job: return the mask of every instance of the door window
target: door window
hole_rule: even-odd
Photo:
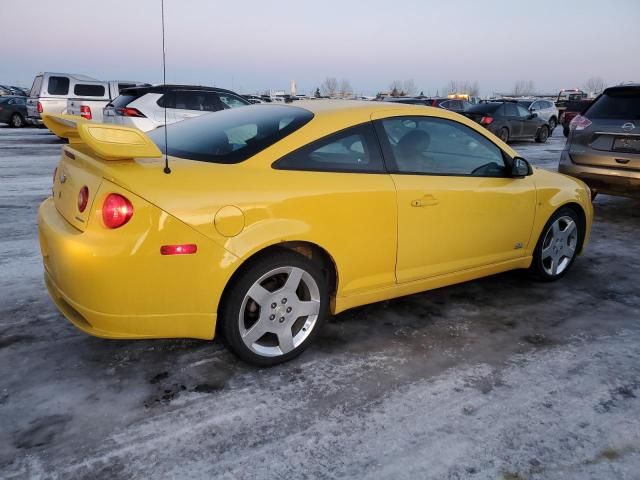
[[[439,118],[423,117],[399,117],[381,120],[383,129],[389,142],[390,155],[395,163],[394,171],[399,173],[464,176],[470,175],[479,176],[504,177],[506,173],[504,160],[501,150],[488,139],[466,126],[456,122]]]
[[[336,172],[348,172],[381,173],[385,171],[375,136],[370,123],[360,125],[349,128],[324,138],[298,150],[282,158],[274,164],[274,168],[290,170],[302,170]]]
[[[48,86],[47,90],[50,95],[67,95],[69,91],[69,77],[54,76],[50,76],[48,82]]]
[[[236,96],[227,94],[220,93],[218,95],[222,105],[224,109],[230,108],[234,108],[244,106],[250,103]]]
[[[526,118],[530,115],[530,112],[528,110],[523,107],[519,105],[516,106],[518,116]]]

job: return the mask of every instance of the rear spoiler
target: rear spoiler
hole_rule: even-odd
[[[84,144],[88,147],[98,156],[106,160],[119,160],[137,158],[159,158],[163,156],[159,149],[144,132],[134,128],[88,121],[79,116],[62,114],[54,115],[43,113],[42,119],[46,127],[59,137],[67,138],[70,144]]]

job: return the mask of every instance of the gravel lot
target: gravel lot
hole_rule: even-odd
[[[0,442],[0,478],[120,479],[141,478],[210,478],[239,479],[279,478],[456,479],[640,479],[640,201],[599,195],[595,202],[596,219],[590,246],[563,281],[553,284],[533,283],[519,271],[356,309],[337,316],[326,328],[318,342],[300,358],[277,368],[257,370],[240,363],[217,342],[185,340],[143,341],[109,341],[89,337],[72,327],[51,305],[43,285],[35,219],[37,206],[48,194],[61,143],[44,129],[0,129]],[[547,144],[519,143],[513,146],[535,165],[555,170],[564,139],[558,128]]]

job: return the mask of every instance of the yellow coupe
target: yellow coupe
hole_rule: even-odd
[[[76,327],[95,336],[120,339],[182,337],[210,339],[223,332],[232,350],[245,360],[260,365],[272,365],[298,356],[314,339],[329,313],[514,269],[528,269],[543,281],[562,278],[587,242],[593,215],[589,189],[579,180],[535,168],[487,130],[459,115],[442,109],[377,102],[311,101],[285,105],[255,105],[201,116],[146,134],[131,128],[96,123],[70,116],[43,116],[47,126],[59,136],[69,138],[54,176],[52,195],[40,206],[38,222],[46,285],[55,304]],[[170,174],[164,173],[166,149]]]

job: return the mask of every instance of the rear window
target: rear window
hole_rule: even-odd
[[[69,86],[70,82],[68,77],[50,76],[48,82],[48,86],[47,90],[50,95],[67,95],[69,91]]]
[[[241,162],[262,151],[300,128],[313,118],[313,114],[303,108],[281,105],[267,105],[263,104],[231,109],[204,115],[156,129],[147,134],[164,153],[181,158],[214,163],[231,164]],[[166,127],[168,148],[165,149],[165,131]]]
[[[43,77],[41,75],[37,76],[36,76],[32,85],[31,90],[29,95],[32,96],[39,96],[42,84]]]
[[[76,84],[74,87],[74,95],[80,96],[105,97],[105,88],[103,85],[83,84]]]
[[[499,103],[486,103],[484,104],[479,104],[471,106],[467,111],[467,113],[478,113],[482,114],[487,113],[493,113],[503,104]]]
[[[607,119],[630,120],[640,120],[640,88],[620,88],[610,90],[601,95],[588,109],[584,114],[590,119]]]

